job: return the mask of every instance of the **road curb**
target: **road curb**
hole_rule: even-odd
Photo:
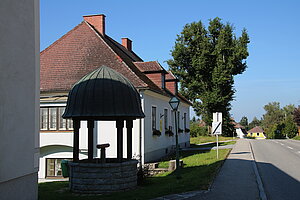
[[[260,198],[262,200],[267,200],[267,198],[266,194],[264,190],[263,184],[260,176],[258,170],[255,158],[253,151],[252,145],[250,140],[249,142],[250,149],[251,153],[252,161],[253,166],[252,164],[256,177],[256,180],[258,185]]]

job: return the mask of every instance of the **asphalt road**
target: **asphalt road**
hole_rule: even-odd
[[[258,170],[261,177],[266,195],[269,200],[300,200],[300,141],[286,140],[251,140],[251,143],[255,159],[257,163]]]

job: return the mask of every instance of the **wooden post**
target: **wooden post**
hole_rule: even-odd
[[[124,120],[118,120],[116,121],[117,133],[117,158],[118,162],[122,162],[123,154],[123,134]]]
[[[75,162],[79,161],[79,134],[80,124],[80,120],[73,120],[74,133],[73,134],[73,161]]]
[[[127,159],[131,159],[132,157],[132,132],[133,124],[133,120],[126,120],[127,136]]]
[[[93,150],[94,152],[93,144],[94,146],[93,140],[94,142],[93,137],[94,125],[94,121],[92,120],[88,120],[88,125],[87,123],[88,131],[88,160],[92,160],[93,158]]]

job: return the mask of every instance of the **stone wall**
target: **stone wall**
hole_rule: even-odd
[[[70,191],[78,193],[95,193],[102,194],[132,189],[136,187],[137,183],[137,160],[131,160],[126,162],[118,163],[77,163],[69,162],[70,172]]]

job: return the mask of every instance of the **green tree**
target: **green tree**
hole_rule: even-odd
[[[280,139],[284,138],[283,131],[284,125],[282,124],[275,123],[271,125],[270,126],[266,131],[267,137],[267,138],[272,139]]]
[[[288,104],[290,105],[286,105],[284,108],[283,106],[283,110],[285,117],[293,117],[294,110],[297,108],[292,104]]]
[[[243,116],[240,121],[239,124],[245,127],[246,130],[248,130],[248,118],[245,116]]]
[[[200,125],[199,127],[199,122],[191,122],[190,125],[190,133],[191,137],[203,136],[208,135],[208,131],[206,126],[201,127]]]
[[[293,112],[293,118],[295,123],[299,126],[300,126],[300,106],[297,107],[299,108],[295,108],[295,110]]]
[[[230,23],[223,24],[220,18],[215,18],[209,22],[207,30],[201,21],[188,24],[185,25],[182,32],[177,37],[173,50],[171,51],[173,59],[168,60],[168,64],[172,72],[180,81],[180,89],[182,94],[192,102],[197,115],[201,115],[203,120],[209,125],[212,120],[212,112],[223,112],[223,132],[227,135],[232,135],[233,126],[230,122],[231,101],[233,100],[235,91],[233,86],[234,84],[234,75],[241,74],[244,72],[247,66],[245,60],[249,56],[247,46],[249,42],[249,36],[244,28],[240,37],[236,37],[233,32],[234,28]]]
[[[288,118],[287,116],[284,122],[284,127],[282,133],[283,135],[289,137],[287,138],[292,138],[296,136],[298,132],[297,126],[293,120],[292,116],[288,116]]]
[[[261,121],[255,117],[254,117],[252,121],[252,122],[249,123],[248,128],[249,130],[255,127],[256,126],[261,126]]]
[[[271,128],[274,124],[282,124],[284,120],[285,114],[285,112],[280,107],[280,103],[278,102],[271,102],[264,106],[264,110],[267,112],[263,115],[262,124],[264,129],[267,130]]]

